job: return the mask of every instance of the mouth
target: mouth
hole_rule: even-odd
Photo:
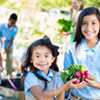
[[[88,32],[87,35],[89,36],[93,36],[94,33],[92,32]]]
[[[94,34],[93,32],[87,32],[87,36],[91,38]]]
[[[37,64],[38,66],[42,66],[43,67],[48,65],[46,64]]]

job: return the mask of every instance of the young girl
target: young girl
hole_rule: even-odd
[[[90,8],[86,8],[80,13],[77,24],[75,38],[75,43],[68,48],[65,54],[64,65],[64,66],[66,69],[69,65],[74,64],[83,64],[87,69],[91,76],[92,77],[94,77],[94,81],[93,78],[91,78],[92,80],[87,79],[87,86],[81,89],[72,89],[72,91],[71,91],[73,95],[80,98],[84,100],[99,100],[100,98],[100,66],[100,12],[97,8],[93,7],[88,7]]]
[[[46,36],[43,37],[43,38],[36,41],[31,44],[27,50],[26,54],[26,58],[25,58],[23,66],[24,78],[25,97],[26,100],[55,100],[53,99],[57,98],[57,100],[64,100],[64,91],[74,87],[79,88],[83,86],[84,85],[78,84],[77,85],[73,84],[74,79],[70,81],[65,84],[63,84],[62,79],[61,81],[59,70],[57,65],[56,62],[57,57],[59,53],[58,52],[58,46],[52,44],[48,37]]]

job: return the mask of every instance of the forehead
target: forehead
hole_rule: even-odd
[[[89,21],[87,22],[94,21],[99,21],[96,15],[94,14],[90,14],[92,15],[88,15],[84,16],[83,21]]]
[[[40,53],[43,52],[41,53],[45,52],[43,53],[47,52],[45,53],[50,52],[52,51],[47,47],[45,46],[37,46],[33,48],[33,52],[38,52]]]

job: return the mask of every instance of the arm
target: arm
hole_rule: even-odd
[[[64,91],[66,90],[66,86],[68,85],[63,85],[59,88],[54,90],[48,91],[44,91],[38,86],[33,86],[31,89],[32,93],[36,99],[37,100],[52,100],[49,98],[56,96],[57,96],[57,100],[64,100]]]
[[[50,95],[49,97],[46,93],[45,94],[39,86],[33,86],[31,89],[32,93],[36,99],[37,100],[50,100]]]
[[[64,100],[64,91],[67,91],[72,88],[84,88],[82,87],[86,86],[86,82],[82,82],[79,84],[73,84],[73,80],[74,81],[77,79],[73,79],[68,82],[64,84],[60,87],[57,89],[49,91],[44,91],[38,86],[33,86],[31,89],[33,95],[35,96],[36,100],[50,100],[51,97],[57,96],[57,100]]]
[[[15,38],[11,38],[11,39],[7,48],[10,48],[12,46],[14,39]]]
[[[57,96],[57,100],[64,100],[65,96],[64,97],[65,92],[63,92]]]

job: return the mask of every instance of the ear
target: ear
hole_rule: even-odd
[[[33,63],[32,58],[30,62]]]
[[[56,57],[52,57],[52,64],[54,62],[55,58]]]

